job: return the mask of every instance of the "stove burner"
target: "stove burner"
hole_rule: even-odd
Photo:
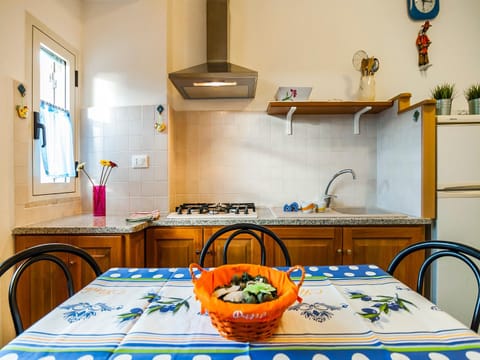
[[[184,215],[199,214],[217,215],[228,214],[241,214],[248,215],[250,211],[254,212],[256,211],[254,203],[185,203],[176,207],[176,213],[179,215],[186,214]]]

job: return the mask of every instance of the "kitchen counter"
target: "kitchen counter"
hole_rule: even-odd
[[[165,217],[149,222],[126,222],[125,217],[119,216],[93,217],[91,214],[87,214],[63,218],[45,222],[15,227],[12,231],[13,235],[32,234],[127,234],[141,231],[149,227],[180,226],[222,226],[240,222],[253,223],[268,226],[287,226],[291,225],[298,226],[364,226],[413,225],[427,225],[432,223],[432,219],[399,215],[353,215],[339,214],[324,216],[313,216],[309,214],[300,215],[296,217],[276,217],[268,207],[257,207],[257,218],[251,218],[247,220],[234,218],[230,219],[220,218],[197,219],[185,218],[169,219]]]
[[[37,234],[124,234],[134,233],[145,229],[152,224],[148,222],[127,222],[123,216],[116,216],[94,217],[91,213],[82,215],[66,217],[54,220],[16,227],[12,230],[12,234],[16,235]]]

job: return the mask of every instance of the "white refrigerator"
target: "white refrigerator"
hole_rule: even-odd
[[[448,240],[467,244],[480,249],[480,116],[469,115],[467,116],[449,117],[441,116],[437,117],[437,216],[433,229],[433,239]],[[459,260],[442,258],[435,264],[432,282],[433,299],[440,308],[449,313],[469,327],[477,293],[477,284],[470,270],[465,268]]]

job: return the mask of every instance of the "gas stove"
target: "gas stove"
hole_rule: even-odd
[[[254,203],[185,203],[176,207],[175,212],[169,214],[166,218],[189,219],[204,219],[213,218],[244,219],[257,218],[256,208]]]

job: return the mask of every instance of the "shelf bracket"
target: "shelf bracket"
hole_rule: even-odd
[[[359,134],[360,132],[359,122],[360,120],[360,116],[369,111],[372,109],[372,106],[367,106],[362,109],[358,111],[354,114],[353,124],[354,130],[354,134]]]
[[[286,115],[287,125],[287,130],[286,128],[287,134],[288,135],[292,135],[293,131],[292,126],[292,118],[297,108],[298,107],[292,106]]]

